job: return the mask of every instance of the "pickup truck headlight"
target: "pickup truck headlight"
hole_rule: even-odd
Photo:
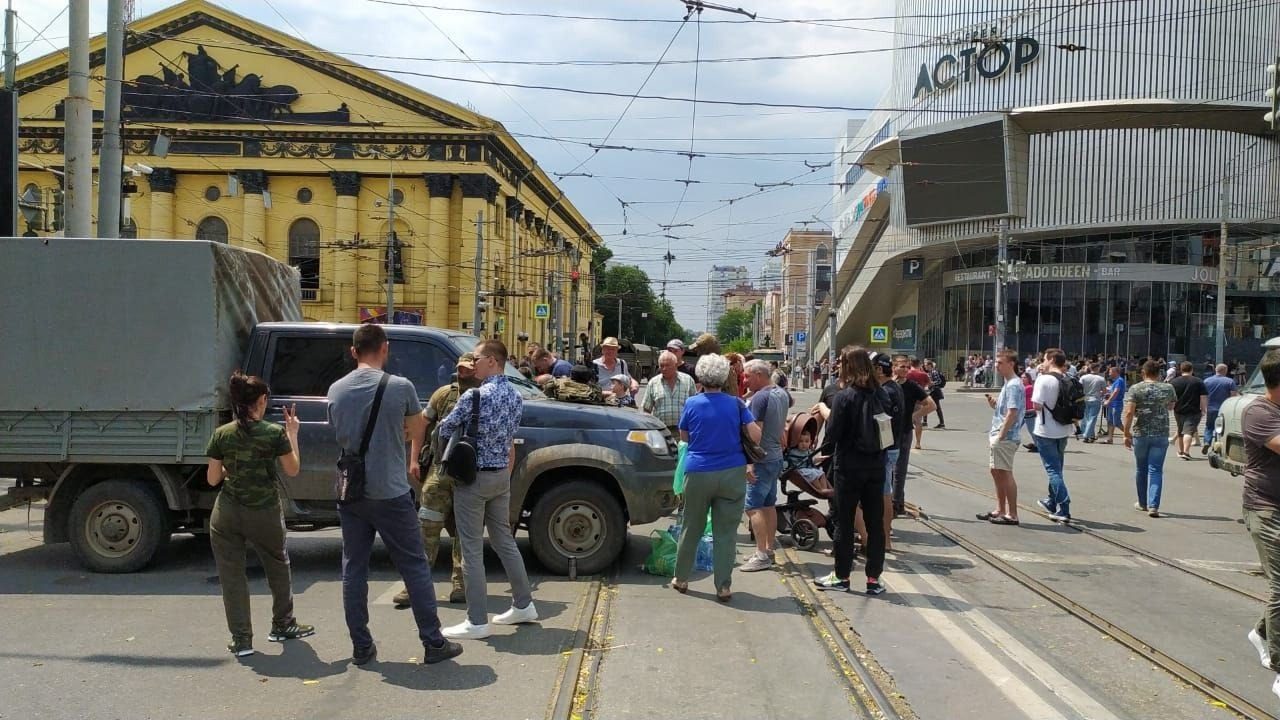
[[[627,441],[647,445],[654,454],[664,456],[669,454],[667,443],[662,431],[658,430],[631,430],[627,436]]]
[[[1225,433],[1225,417],[1220,413],[1215,419],[1214,428],[1214,437],[1217,438],[1224,437]]]

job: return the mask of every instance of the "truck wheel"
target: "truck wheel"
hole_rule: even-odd
[[[93,485],[79,495],[72,505],[68,522],[70,542],[79,561],[91,571],[107,573],[129,573],[145,567],[169,538],[170,531],[163,502],[153,491],[137,482],[125,480],[110,480]]]
[[[569,575],[571,558],[576,559],[576,571],[581,574],[594,574],[602,572],[614,562],[626,544],[627,528],[622,508],[615,497],[598,484],[587,481],[572,481],[554,487],[539,498],[532,510],[529,527],[532,548],[539,561],[554,574]]]

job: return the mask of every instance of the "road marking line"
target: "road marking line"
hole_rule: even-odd
[[[1077,716],[1097,720],[1119,720],[1116,716],[1081,688],[1063,675],[1032,650],[1001,628],[984,613],[960,597],[952,587],[932,574],[921,573],[923,569],[908,563],[923,583],[927,585],[960,616],[965,618],[975,629],[1003,651],[1004,655],[1018,664],[1073,710]],[[892,581],[901,581],[901,576],[893,576]],[[968,609],[961,609],[960,604],[964,604]]]
[[[1022,711],[1030,720],[1066,720],[1065,716],[1052,707],[1032,688],[1015,675],[999,660],[961,628],[952,615],[934,606],[922,597],[927,594],[912,583],[905,574],[896,574],[887,579],[890,587],[903,588],[917,597],[904,597],[908,604],[916,610],[932,628],[992,684],[1015,707]],[[922,581],[925,576],[918,566],[913,567]],[[963,616],[965,611],[954,611]]]
[[[376,598],[372,604],[377,605],[389,605],[393,604],[394,596],[404,589],[404,584],[401,580],[392,584],[390,588]]]
[[[1137,567],[1138,563],[1131,557],[1107,555],[1067,555],[1044,553],[1033,553],[1003,550],[990,550],[990,552],[1006,562],[1019,563],[1035,563],[1065,565],[1083,565],[1088,566],[1107,565],[1121,567]]]
[[[1190,559],[1176,559],[1177,563],[1194,568],[1213,571],[1236,572],[1253,575],[1258,575],[1262,574],[1261,565],[1257,562],[1245,562]]]

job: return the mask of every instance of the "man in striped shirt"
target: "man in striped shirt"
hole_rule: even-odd
[[[650,379],[646,386],[641,402],[641,407],[644,412],[652,414],[662,422],[678,437],[678,425],[686,402],[696,391],[692,377],[679,371],[679,361],[675,354],[669,351],[663,351],[659,357],[659,366],[660,374]]]

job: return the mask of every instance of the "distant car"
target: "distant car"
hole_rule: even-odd
[[[1241,420],[1244,409],[1250,404],[1265,394],[1265,386],[1257,363],[1255,363],[1255,370],[1251,378],[1240,390],[1240,395],[1226,400],[1222,405],[1215,423],[1213,440],[1208,453],[1210,464],[1213,468],[1223,470],[1237,476],[1243,472],[1245,460],[1243,439],[1241,431]],[[1280,349],[1280,337],[1275,337],[1263,343],[1263,352],[1273,349]]]

